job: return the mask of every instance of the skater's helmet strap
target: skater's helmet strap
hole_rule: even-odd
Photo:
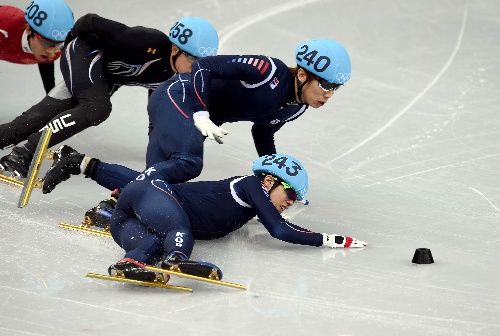
[[[169,32],[169,40],[178,46],[182,51],[186,52],[195,57],[199,58],[209,56],[216,56],[217,54],[219,43],[218,35],[214,27],[207,20],[196,17],[184,17],[175,23],[171,28]]]
[[[258,176],[262,173],[270,174],[280,179],[293,189],[296,193],[299,201],[304,199],[308,190],[308,175],[303,165],[294,157],[284,154],[273,154],[263,156],[254,161],[252,169],[255,175]]]
[[[73,12],[64,0],[32,0],[26,9],[25,14],[26,21],[32,29],[42,36],[49,40],[57,42],[65,41],[67,35],[73,27],[74,23],[74,19]]]
[[[344,85],[351,77],[351,65],[350,58],[345,48],[338,42],[325,38],[320,38],[306,41],[298,45],[295,52],[296,61],[298,66],[308,71],[329,83]]]

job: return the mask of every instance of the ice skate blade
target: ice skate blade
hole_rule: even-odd
[[[43,129],[43,131],[32,160],[30,166],[27,176],[26,180],[23,185],[20,198],[19,197],[18,207],[21,208],[25,207],[28,203],[29,199],[34,188],[41,188],[43,180],[38,178],[38,173],[43,160],[46,159],[53,159],[54,151],[48,150],[48,145],[53,131],[49,128]]]
[[[12,176],[4,175],[3,171],[0,170],[0,181],[13,185],[19,187],[23,187],[24,183],[21,179],[20,177],[14,175]]]
[[[192,292],[191,288],[179,286],[171,285],[165,283],[157,277],[157,279],[153,282],[130,279],[120,276],[113,276],[91,273],[87,273],[86,276],[88,277],[112,281],[128,283],[136,285],[151,287],[158,287],[168,289]]]
[[[94,229],[84,223],[78,225],[62,222],[61,221],[58,225],[59,227],[72,230],[88,233],[99,236],[111,238],[111,235],[109,229],[104,229],[102,230],[98,229]]]
[[[246,290],[247,288],[245,286],[238,284],[223,281],[200,277],[195,276],[183,273],[176,271],[168,270],[151,266],[146,266],[145,269],[158,273],[162,273],[175,276],[182,277],[194,280],[225,286],[233,288],[238,289]]]

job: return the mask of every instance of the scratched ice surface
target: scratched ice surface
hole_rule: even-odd
[[[204,16],[220,31],[221,53],[259,53],[275,56],[293,66],[293,52],[297,43],[315,37],[330,37],[343,43],[349,50],[353,64],[352,80],[324,108],[313,110],[283,128],[276,137],[278,149],[300,158],[307,166],[310,178],[309,206],[297,205],[289,211],[294,223],[321,232],[351,235],[370,243],[365,250],[336,250],[288,245],[274,239],[255,221],[222,240],[196,243],[193,258],[213,261],[223,269],[226,280],[248,285],[246,292],[178,279],[177,284],[191,286],[195,292],[188,294],[90,279],[83,276],[88,272],[104,273],[123,253],[111,240],[57,228],[58,221],[80,223],[83,212],[108,195],[106,191],[82,177],[75,177],[47,196],[35,189],[30,203],[25,209],[16,209],[19,188],[0,185],[1,252],[0,283],[0,335],[135,335],[139,334],[234,335],[500,335],[500,167],[500,71],[498,60],[500,52],[500,4],[495,0],[395,1],[313,1],[209,1],[121,1],[69,0],[77,18],[89,11],[133,25],[143,25],[165,30],[182,15]],[[112,98],[113,113],[107,121],[66,141],[83,153],[142,170],[147,139],[146,90],[124,87]],[[207,140],[204,171],[199,179],[217,179],[248,172],[255,155],[248,122],[225,126],[231,131],[223,146]],[[36,67],[0,63],[0,123],[7,122],[44,97]],[[416,248],[430,247],[436,263],[430,265],[415,265],[410,262]],[[13,0],[2,3],[23,6],[25,1]]]

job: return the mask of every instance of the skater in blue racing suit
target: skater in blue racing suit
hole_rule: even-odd
[[[151,167],[145,171],[123,189],[111,220],[110,230],[113,238],[126,252],[125,257],[109,268],[110,275],[122,274],[129,278],[146,281],[154,281],[156,274],[143,268],[159,261],[163,269],[180,269],[181,272],[203,277],[222,278],[222,271],[212,263],[189,260],[196,240],[208,240],[223,237],[240,228],[257,214],[265,228],[273,237],[290,243],[330,248],[365,247],[366,243],[350,237],[317,233],[295,225],[284,219],[280,214],[298,200],[304,199],[308,188],[308,178],[305,168],[296,158],[282,154],[262,156],[253,163],[254,176],[237,176],[219,181],[197,182],[190,182],[172,185],[163,180],[161,174]]]
[[[148,105],[150,124],[149,141],[146,158],[146,166],[154,168],[168,184],[184,182],[200,176],[203,165],[203,143],[205,136],[222,143],[222,137],[228,132],[218,126],[226,122],[253,121],[252,133],[258,156],[277,153],[273,135],[288,122],[294,120],[303,114],[309,106],[316,108],[322,107],[333,95],[335,91],[350,79],[351,71],[350,59],[345,48],[335,41],[324,39],[316,39],[301,43],[296,50],[297,67],[290,68],[276,58],[258,55],[205,57],[193,63],[192,74],[178,74],[162,84],[154,91]],[[119,165],[109,164],[80,154],[66,145],[57,151],[55,164],[46,175],[43,190],[44,194],[51,192],[58,183],[82,172],[102,186],[112,190],[123,187],[137,176],[138,172]]]

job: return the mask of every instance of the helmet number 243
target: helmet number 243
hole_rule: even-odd
[[[270,166],[275,165],[280,169],[286,168],[285,170],[288,175],[291,176],[296,176],[302,168],[299,164],[293,161],[291,167],[287,166],[288,157],[283,157],[277,156],[273,154],[274,155],[268,155],[262,162],[262,166]]]

